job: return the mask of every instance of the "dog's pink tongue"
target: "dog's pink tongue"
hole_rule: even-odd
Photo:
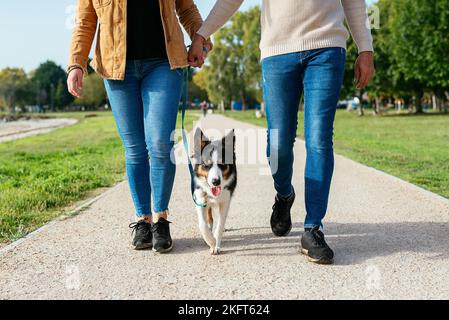
[[[212,194],[216,197],[218,197],[221,193],[221,189],[222,191],[221,187],[212,187],[211,190]]]

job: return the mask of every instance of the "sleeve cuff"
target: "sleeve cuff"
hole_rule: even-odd
[[[363,52],[374,52],[373,44],[371,43],[365,43],[367,44],[359,45],[358,48],[358,52],[359,54]]]
[[[86,76],[88,74],[87,67],[85,67],[80,64],[76,63],[71,63],[73,64],[69,64],[66,70],[67,74],[68,75],[72,70],[77,69],[77,68],[82,70],[83,71],[83,75]]]
[[[201,35],[204,39],[209,39],[213,33],[212,28],[209,27],[204,23],[202,27],[197,31],[197,34]]]

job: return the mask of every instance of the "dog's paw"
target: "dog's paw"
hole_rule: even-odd
[[[217,247],[214,247],[210,248],[210,251],[211,255],[219,255],[221,251],[221,248]]]

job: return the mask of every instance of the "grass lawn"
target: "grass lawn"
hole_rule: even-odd
[[[124,159],[122,146],[117,134],[111,112],[98,112],[96,117],[85,117],[88,113],[75,113],[47,114],[52,116],[76,118],[80,120],[76,125],[56,130],[48,134],[23,139],[0,144],[0,243],[14,240],[39,227],[60,214],[67,207],[89,196],[98,189],[111,186],[124,179]],[[186,124],[188,130],[197,118],[195,114],[189,112],[186,117]],[[180,128],[180,118],[177,124]]]
[[[449,198],[449,114],[445,115],[430,114],[426,115],[404,115],[400,116],[390,115],[379,117],[374,117],[368,114],[363,117],[342,110],[337,112],[335,127],[335,152],[359,162],[386,172],[448,198]],[[228,111],[226,115],[233,118],[266,127],[265,119],[256,119],[254,111],[234,112]],[[299,119],[298,136],[303,137],[303,113],[299,112]]]

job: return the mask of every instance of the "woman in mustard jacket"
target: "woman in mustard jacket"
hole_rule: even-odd
[[[118,131],[125,148],[126,168],[130,190],[138,220],[129,226],[134,229],[133,245],[135,249],[144,249],[152,247],[154,251],[162,253],[170,251],[173,245],[169,230],[168,207],[175,176],[175,165],[171,159],[173,144],[170,137],[175,128],[182,88],[183,68],[188,66],[187,54],[180,22],[192,39],[202,24],[202,19],[193,0],[79,0],[76,25],[73,33],[68,71],[68,86],[70,93],[77,97],[81,96],[83,76],[87,74],[87,60],[95,35],[97,36],[95,52],[91,65],[97,73],[103,77]],[[206,54],[213,47],[209,40],[205,45],[204,58],[192,64],[201,65]]]

